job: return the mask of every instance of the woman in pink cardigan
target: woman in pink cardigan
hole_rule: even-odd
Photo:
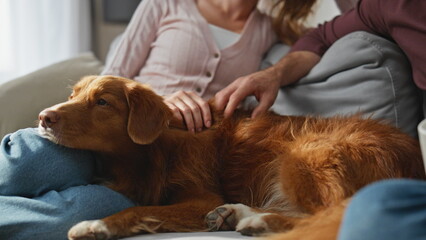
[[[301,34],[303,27],[297,22],[305,18],[310,12],[313,4],[317,0],[295,1],[277,1],[282,3],[276,6],[279,13],[271,25],[271,18],[259,12],[257,8],[258,0],[235,0],[231,1],[223,0],[166,0],[162,1],[148,0],[143,0],[137,9],[114,54],[102,74],[117,75],[133,79],[137,81],[149,84],[157,93],[164,96],[166,104],[172,109],[176,118],[182,120],[190,131],[200,131],[205,127],[210,127],[211,121],[210,109],[206,101],[235,80],[258,70],[263,57],[270,47],[279,40],[276,31],[283,41],[290,44]],[[346,3],[346,9],[351,1],[340,1]],[[284,9],[281,4],[285,3]]]
[[[258,0],[211,1],[177,0],[143,0],[135,12],[129,25],[111,60],[102,74],[117,75],[133,79],[140,82],[148,84],[159,94],[165,97],[165,101],[174,112],[176,118],[184,120],[190,132],[200,131],[204,126],[209,127],[211,123],[210,110],[205,100],[211,98],[217,92],[237,78],[251,73],[258,70],[262,57],[266,52],[278,39],[271,26],[269,17],[259,12],[256,7]]]

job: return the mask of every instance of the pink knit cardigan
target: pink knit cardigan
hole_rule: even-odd
[[[267,51],[278,39],[271,26],[269,17],[262,14],[257,10],[252,12],[238,40],[233,44],[221,50],[217,47],[207,22],[199,12],[193,0],[144,0],[138,7],[115,52],[110,63],[106,67],[103,74],[120,75],[140,82],[149,84],[160,95],[170,94],[178,90],[193,91],[207,99],[239,77],[249,74],[258,70],[263,56]]]

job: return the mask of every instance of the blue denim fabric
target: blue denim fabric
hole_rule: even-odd
[[[90,185],[94,170],[95,161],[91,153],[87,151],[72,149],[57,145],[39,136],[36,129],[27,128],[5,136],[0,145],[0,239],[18,240],[23,239],[31,239],[56,240],[67,239],[66,235],[69,228],[78,222],[85,220],[102,218],[130,207],[134,206],[132,202],[122,195],[103,186],[95,185]]]
[[[380,239],[393,240],[409,240],[426,239],[426,182],[413,180],[387,180],[372,184],[364,188],[358,192],[350,203],[347,209],[343,220],[338,239],[341,240],[376,240]]]

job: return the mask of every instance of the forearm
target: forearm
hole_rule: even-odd
[[[283,86],[289,85],[296,82],[303,77],[308,74],[311,69],[319,62],[320,56],[315,53],[308,51],[295,51],[282,58],[278,63],[271,67],[271,71],[274,71],[277,78],[280,82],[280,85]]]

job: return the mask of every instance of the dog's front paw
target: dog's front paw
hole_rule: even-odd
[[[250,216],[243,219],[238,223],[236,227],[236,231],[237,231],[244,235],[253,236],[259,236],[267,234],[274,233],[284,232],[294,227],[295,222],[295,218],[288,217],[274,213],[270,213],[264,212],[265,213],[260,213]]]
[[[220,206],[215,209],[207,214],[206,219],[207,224],[211,231],[224,231],[235,230],[235,228],[241,219],[256,214],[253,209],[245,205],[241,204],[226,204],[221,206]]]
[[[247,217],[241,220],[236,227],[236,231],[240,232],[242,235],[253,236],[258,236],[267,233],[271,232],[271,231],[265,218],[266,216],[270,216],[273,214],[269,213],[262,213],[264,214],[259,214]]]
[[[68,239],[71,240],[105,240],[110,239],[112,235],[110,231],[108,229],[105,223],[101,220],[95,220],[91,221],[84,221],[77,224],[70,229],[68,233]]]

